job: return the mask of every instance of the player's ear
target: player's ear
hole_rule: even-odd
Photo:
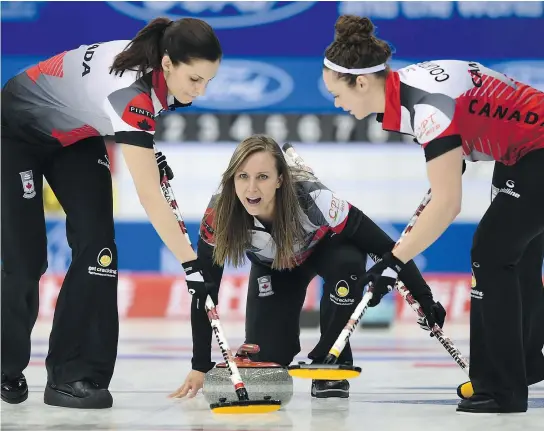
[[[359,75],[356,79],[356,86],[357,90],[365,92],[368,91],[369,85],[370,83],[368,77],[367,77],[363,75]]]
[[[164,55],[161,61],[161,64],[163,71],[167,72],[165,73],[170,73],[171,70],[170,70],[173,66],[172,62],[169,56],[168,55]]]

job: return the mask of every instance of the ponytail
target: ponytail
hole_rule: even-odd
[[[125,70],[132,70],[137,71],[139,75],[145,74],[148,69],[162,69],[162,57],[167,54],[174,65],[181,63],[189,64],[193,60],[204,60],[214,62],[222,59],[222,49],[219,41],[212,27],[204,21],[196,18],[185,18],[175,21],[162,17],[153,20],[140,31],[123,51],[116,56],[110,70],[116,72],[121,72]]]
[[[139,75],[145,73],[148,68],[156,69],[161,67],[161,63],[164,53],[162,41],[166,30],[173,22],[169,19],[160,17],[153,20],[137,33],[123,52],[120,53],[116,56],[111,68],[113,72],[128,70],[133,70],[137,71]]]

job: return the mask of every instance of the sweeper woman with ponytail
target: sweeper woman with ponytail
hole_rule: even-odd
[[[79,408],[108,408],[114,403],[108,388],[114,370],[118,341],[117,278],[118,259],[114,235],[111,175],[104,136],[113,136],[121,148],[142,205],[158,234],[185,269],[190,292],[205,296],[205,284],[194,252],[180,230],[177,222],[159,187],[159,179],[166,174],[170,179],[173,175],[162,154],[154,152],[155,119],[162,111],[190,105],[196,97],[203,95],[209,81],[216,75],[222,56],[221,46],[212,28],[204,21],[188,18],[172,21],[166,18],[157,18],[144,27],[133,39],[94,43],[63,52],[30,68],[9,80],[2,91],[1,181],[2,215],[2,401],[14,404],[27,400],[28,388],[23,372],[29,364],[31,332],[37,317],[39,280],[47,267],[47,249],[42,197],[43,177],[47,179],[67,215],[67,234],[73,257],[57,301],[46,364],[48,376],[44,400],[49,405]]]

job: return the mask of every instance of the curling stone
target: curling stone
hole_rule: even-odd
[[[258,353],[260,349],[257,344],[244,344],[239,349],[235,357],[235,361],[249,396],[250,400],[279,400],[283,409],[293,396],[293,380],[284,366],[271,362],[253,362],[248,355]],[[202,390],[206,401],[210,404],[239,401],[230,377],[230,373],[227,364],[223,362],[216,365],[213,369],[206,373]]]

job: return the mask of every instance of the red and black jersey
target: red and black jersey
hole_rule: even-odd
[[[123,51],[130,41],[126,40],[120,40],[90,45],[83,45],[76,49],[64,52],[31,67],[10,80],[2,91],[3,109],[8,109],[20,118],[20,124],[26,124],[44,134],[54,137],[65,147],[82,139],[93,136],[114,136],[117,142],[152,148],[155,129],[155,118],[161,111],[174,107],[188,106],[177,102],[173,96],[169,95],[162,70],[149,70],[142,76],[138,77],[136,71],[128,70],[116,73],[111,71],[111,66],[117,54]]]
[[[389,74],[386,79],[386,104],[384,114],[379,116],[383,129],[411,135],[424,147],[428,161],[462,144],[465,161],[497,161],[507,165],[512,165],[529,152],[544,147],[544,93],[486,67],[479,63],[453,60],[437,60],[411,65]]]

